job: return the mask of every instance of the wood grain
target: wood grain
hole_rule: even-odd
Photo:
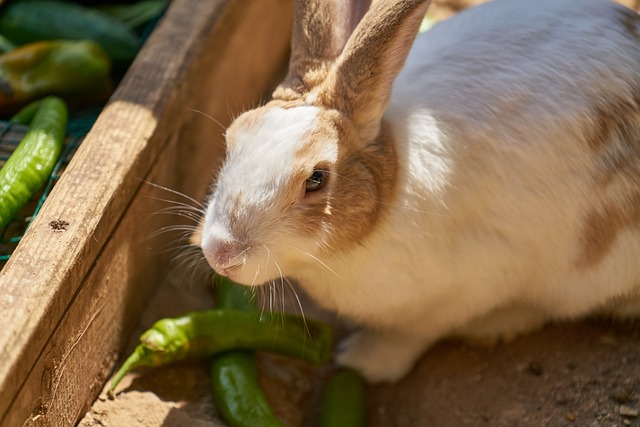
[[[258,2],[223,0],[202,2],[174,0],[168,13],[148,41],[51,194],[29,232],[0,274],[0,379],[0,425],[73,425],[98,393],[153,286],[163,273],[169,255],[148,249],[143,237],[171,222],[167,216],[148,216],[164,206],[151,195],[158,189],[145,183],[151,181],[175,189],[188,188],[192,194],[201,198],[210,182],[209,172],[220,156],[222,127],[212,127],[210,120],[192,110],[202,111],[225,123],[243,107],[253,104],[265,92],[286,56],[291,12],[290,0],[262,0]],[[59,219],[70,225],[62,234],[48,225]]]

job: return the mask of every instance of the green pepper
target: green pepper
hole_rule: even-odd
[[[21,0],[8,2],[0,11],[0,33],[16,44],[21,45],[46,40],[90,40],[100,45],[113,61],[119,64],[129,64],[136,54],[141,46],[141,39],[126,24],[108,14],[96,9],[67,1],[45,0]]]
[[[121,3],[98,5],[95,8],[115,18],[119,21],[124,23],[129,28],[134,29],[146,24],[153,19],[161,15],[168,5],[169,0],[139,0],[134,3]]]
[[[79,100],[92,101],[105,98],[113,88],[110,72],[111,63],[109,58],[99,45],[91,41],[78,41],[58,40],[37,42],[19,47],[0,56],[0,111],[13,112],[28,102],[47,95],[56,95],[69,100]]]
[[[225,309],[232,309],[247,312],[251,312],[256,310],[256,294],[254,288],[237,284],[233,282],[228,278],[223,276],[215,275],[213,280],[216,294],[216,304],[218,308]]]
[[[254,352],[247,350],[233,350],[212,357],[210,364],[210,374],[212,393],[214,402],[223,419],[233,427],[282,427],[283,425],[275,416],[267,400],[258,383],[257,360]],[[227,278],[220,276],[215,276],[215,284],[218,308],[227,309],[234,309],[251,312],[255,310],[255,294],[252,288],[235,284]]]
[[[10,123],[15,123],[24,125],[28,126],[31,122],[36,113],[39,109],[42,103],[42,100],[38,100],[30,103],[21,109],[15,114],[10,118]]]
[[[366,387],[363,378],[356,372],[347,368],[341,368],[330,376],[323,391],[321,406],[321,418],[320,427],[363,427],[366,425],[365,390]]]
[[[157,321],[152,327],[141,335],[140,343],[113,379],[111,386],[112,391],[125,373],[137,367],[144,366],[154,367],[189,358],[202,358],[233,349],[255,349],[276,352],[317,363],[324,363],[330,358],[332,342],[332,330],[327,324],[310,319],[303,319],[299,316],[281,313],[269,313],[245,312],[237,310],[217,309],[190,313],[177,318],[168,318]]]
[[[282,427],[283,425],[276,417],[258,383],[257,376],[257,364],[255,352],[250,351],[234,350],[215,356],[211,361],[210,369],[212,394],[215,405],[224,420],[232,427]]]
[[[15,119],[31,125],[22,140],[0,170],[0,227],[5,227],[14,217],[19,210],[48,179],[60,155],[64,140],[68,114],[66,105],[62,99],[52,96],[43,99],[25,109],[16,115]]]

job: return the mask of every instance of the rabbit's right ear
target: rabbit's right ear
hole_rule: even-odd
[[[310,91],[324,80],[331,64],[339,56],[351,34],[370,6],[371,0],[295,0],[294,17],[289,68],[288,74],[284,81],[278,88],[274,96],[280,98],[295,98]]]

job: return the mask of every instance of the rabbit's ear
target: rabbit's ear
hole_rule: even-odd
[[[378,133],[380,121],[389,101],[393,81],[402,68],[430,3],[430,0],[377,0],[357,26],[336,61],[319,94],[326,96],[322,103],[337,104],[336,108],[348,114],[356,125],[356,129],[365,140],[370,140]]]
[[[293,90],[292,96],[305,94],[323,81],[327,74],[328,67],[332,64],[342,51],[349,37],[358,23],[369,7],[371,0],[296,0],[294,8],[294,17],[291,47],[291,52],[288,75],[279,87],[279,91]]]

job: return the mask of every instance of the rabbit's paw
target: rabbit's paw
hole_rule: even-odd
[[[339,365],[356,369],[369,383],[386,382],[394,382],[400,379],[410,371],[416,361],[428,344],[424,340],[414,337],[410,337],[399,334],[382,333],[369,330],[362,330],[351,335],[341,342],[336,359]]]

